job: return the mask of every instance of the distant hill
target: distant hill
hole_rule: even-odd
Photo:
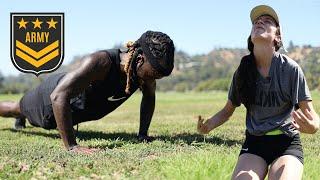
[[[240,49],[221,48],[210,51],[208,54],[191,56],[181,51],[176,52],[175,61],[175,69],[170,77],[161,79],[157,84],[159,90],[165,91],[170,90],[184,91],[193,90],[211,90],[215,89],[222,90],[228,90],[229,84],[232,76],[239,64],[242,56],[248,54],[248,49]],[[304,47],[295,46],[291,45],[288,49],[287,55],[298,62],[304,71],[310,89],[320,89],[320,47],[302,46]]]
[[[228,90],[229,84],[232,76],[239,64],[242,56],[248,54],[247,49],[233,48],[217,48],[219,49],[214,49],[207,54],[197,55],[191,56],[182,51],[177,51],[175,55],[175,68],[170,76],[157,81],[157,90],[164,91],[188,91],[193,90],[197,91],[218,90]],[[304,71],[310,89],[320,89],[320,47],[302,46],[303,47],[295,46],[291,42],[290,45],[287,49],[288,51],[286,54],[293,59],[297,61]],[[34,75],[26,74],[21,74],[18,76],[3,77],[0,72],[0,93],[22,93],[35,86],[48,76],[47,74],[42,75],[37,79]],[[62,66],[54,73],[56,73],[73,70],[79,67],[82,63],[82,56],[75,56],[70,64]]]

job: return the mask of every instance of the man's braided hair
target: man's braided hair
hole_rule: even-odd
[[[164,76],[168,76],[172,72],[174,65],[174,46],[173,42],[168,35],[161,32],[147,31],[135,42],[129,42],[125,45],[128,49],[127,53],[129,54],[129,59],[124,68],[127,76],[127,80],[125,92],[130,95],[130,90],[131,84],[134,79],[133,75],[136,70],[137,61],[137,57],[141,54],[145,53],[144,54],[151,65],[155,71]]]

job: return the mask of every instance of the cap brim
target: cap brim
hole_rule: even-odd
[[[268,15],[274,18],[276,22],[277,22],[279,26],[280,25],[278,16],[274,9],[269,6],[265,5],[261,5],[254,7],[251,11],[250,16],[252,24],[254,21],[255,20],[262,15]]]

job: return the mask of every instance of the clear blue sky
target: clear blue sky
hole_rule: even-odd
[[[5,75],[15,75],[20,72],[12,65],[10,58],[10,12],[65,12],[65,58],[63,64],[67,64],[71,60],[73,56],[92,52],[99,49],[106,49],[110,48],[114,45],[129,40],[136,40],[141,34],[147,30],[155,30],[165,32],[173,39],[178,50],[182,50],[192,55],[206,53],[215,48],[222,47],[228,47],[232,48],[237,47],[246,48],[246,41],[251,29],[251,25],[249,17],[250,10],[255,6],[261,4],[266,4],[271,6],[278,12],[283,30],[285,45],[286,47],[291,39],[297,45],[311,44],[313,46],[320,46],[320,1],[316,0],[273,0],[269,1],[219,0],[176,1],[172,0],[150,1],[152,0],[120,1],[102,1],[94,0],[84,1],[60,0],[48,1],[30,0],[26,1],[16,0],[7,0],[1,2],[0,11],[0,20],[1,24],[0,33],[0,63],[0,71]]]

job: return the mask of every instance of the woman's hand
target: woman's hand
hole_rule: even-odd
[[[304,112],[297,110],[298,111],[293,111],[291,114],[293,118],[293,122],[292,123],[294,127],[298,130],[303,133],[314,134],[319,128],[319,122],[314,120],[315,117],[314,117],[308,109],[307,108]]]
[[[210,131],[207,125],[207,123],[204,123],[204,120],[199,114],[198,118],[197,131],[201,134],[208,134]]]

